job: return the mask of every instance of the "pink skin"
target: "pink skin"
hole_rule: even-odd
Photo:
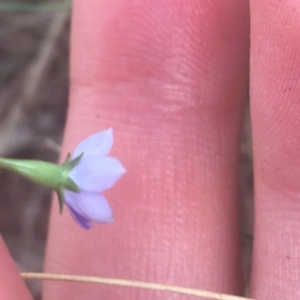
[[[299,43],[300,21],[300,3],[296,1],[258,1],[252,1],[252,26],[251,87],[251,108],[253,128],[255,163],[255,190],[256,212],[254,255],[254,261],[252,271],[252,295],[258,299],[300,299],[300,280],[299,276],[300,266],[300,258],[299,254],[300,244],[300,141],[300,52]]]
[[[240,134],[249,73],[249,4],[242,0],[212,1],[146,0],[142,1],[124,0],[75,0],[74,7],[71,60],[71,90],[70,107],[62,157],[88,135],[110,126],[114,127],[115,141],[112,154],[124,164],[127,172],[113,188],[105,192],[114,212],[115,222],[105,226],[97,225],[89,231],[79,228],[67,211],[61,218],[56,200],[53,205],[45,270],[47,272],[114,277],[179,285],[232,294],[242,294],[241,269],[239,259],[239,221],[238,178]],[[299,57],[300,5],[299,1],[251,0],[251,35],[250,86],[255,164],[255,236],[251,296],[256,299],[289,300],[299,299],[300,245],[300,158],[300,61]],[[44,286],[44,300],[59,299],[162,299],[165,294],[133,289],[89,284],[47,282]],[[1,265],[0,272],[0,299],[30,299],[2,244],[0,244]],[[180,299],[175,294],[168,294],[167,299]],[[16,285],[8,284],[5,275],[9,276]]]

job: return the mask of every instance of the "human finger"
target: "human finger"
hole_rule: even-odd
[[[45,271],[113,277],[180,285],[236,294],[242,291],[239,245],[239,216],[238,191],[239,148],[244,98],[247,92],[249,31],[247,1],[233,0],[224,2],[214,1],[108,1],[90,0],[85,2],[75,1],[73,21],[71,72],[71,98],[63,154],[73,148],[81,139],[94,132],[112,126],[115,133],[115,142],[112,154],[122,160],[127,172],[120,182],[105,194],[114,211],[115,222],[107,226],[96,226],[88,232],[78,227],[68,215],[59,216],[56,204],[52,213]],[[46,299],[71,297],[78,300],[88,293],[89,299],[98,299],[99,295],[111,299],[161,298],[160,294],[121,288],[73,283],[46,283],[45,288]]]

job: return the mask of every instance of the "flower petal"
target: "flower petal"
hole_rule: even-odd
[[[103,156],[108,154],[111,149],[113,145],[113,133],[112,128],[109,128],[109,129],[101,131],[89,137],[81,142],[76,148],[72,156],[72,158],[76,158],[77,157],[83,153],[87,155],[92,154]]]
[[[70,171],[69,176],[82,190],[93,192],[100,192],[109,188],[115,184],[118,180],[126,171],[120,162],[117,158],[109,157],[90,156],[84,154],[79,163],[74,169]]]
[[[70,191],[65,191],[64,194],[66,203],[72,212],[75,219],[78,222],[83,226],[83,221],[90,220],[99,223],[108,223],[113,221],[112,212],[110,207],[106,199],[101,195],[97,193],[87,192],[83,191],[78,193]]]
[[[90,229],[92,226],[92,222],[88,219],[84,217],[79,214],[74,210],[73,211],[72,207],[67,204],[66,205],[68,208],[72,216],[78,224],[79,223],[83,228],[88,229]]]

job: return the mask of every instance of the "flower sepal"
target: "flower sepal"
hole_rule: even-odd
[[[64,177],[65,179],[62,185],[63,188],[69,190],[73,191],[78,193],[80,190],[76,183],[69,177],[69,172],[77,166],[81,159],[84,154],[85,153],[81,153],[79,156],[74,159],[71,160],[71,156],[72,155],[68,154],[66,159],[64,163],[61,166],[64,171]]]
[[[62,214],[65,201],[64,198],[64,189],[72,191],[77,193],[81,192],[77,184],[69,177],[69,173],[73,168],[77,166],[81,159],[84,153],[83,153],[74,159],[71,160],[71,156],[69,152],[68,154],[65,161],[61,166],[64,174],[64,179],[61,185],[61,186],[56,189],[55,190],[57,194],[59,202],[59,210]]]
[[[60,214],[62,214],[64,206],[64,202],[65,204],[63,189],[61,188],[59,189],[56,190],[56,191],[59,202],[59,210]]]

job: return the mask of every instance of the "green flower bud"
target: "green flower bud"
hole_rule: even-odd
[[[60,208],[60,212],[62,212],[64,203],[63,196],[63,189],[70,190],[75,192],[79,192],[79,189],[75,182],[68,176],[69,172],[78,164],[83,154],[82,154],[73,160],[69,160],[70,157],[69,154],[64,164],[60,165],[43,161],[33,160],[14,159],[6,158],[0,158],[0,167],[14,172],[32,181],[53,189],[57,192],[59,200]]]

